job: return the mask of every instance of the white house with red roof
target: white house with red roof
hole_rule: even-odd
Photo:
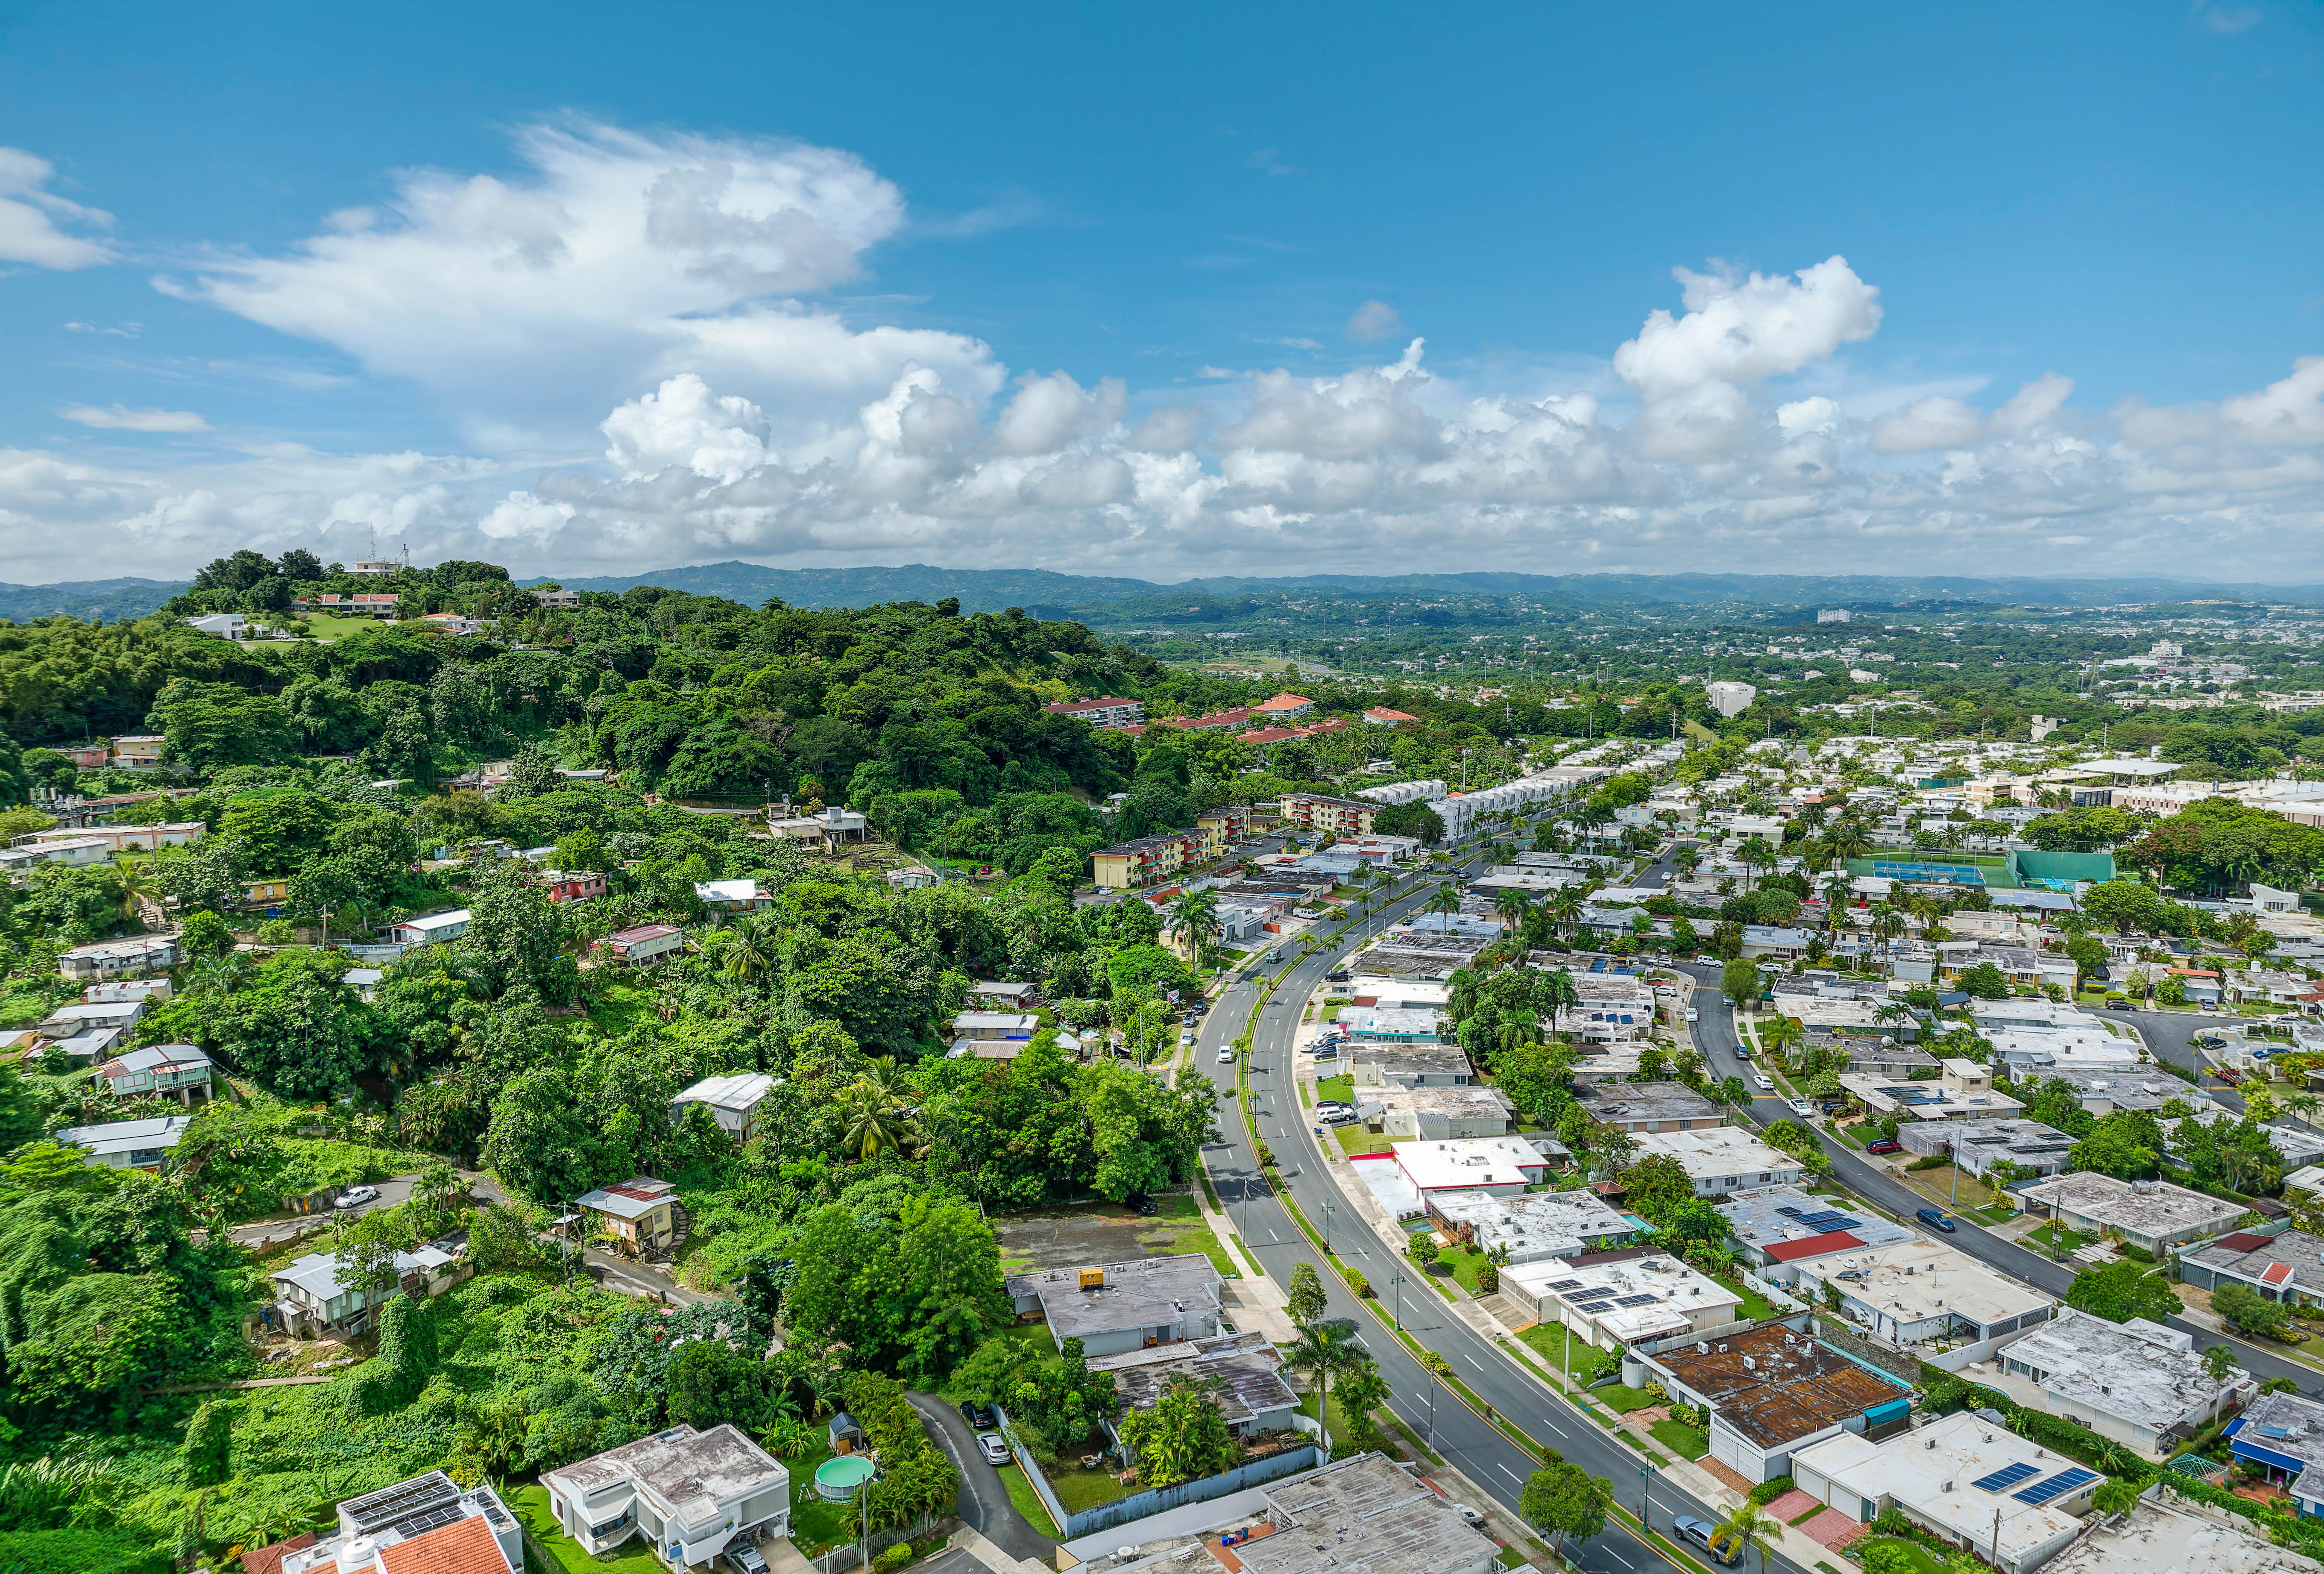
[[[320,1541],[311,1535],[243,1554],[246,1567],[275,1569],[279,1574],[520,1574],[525,1564],[522,1533],[514,1517],[487,1484],[463,1489],[440,1470],[426,1474],[339,1504],[337,1533]]]

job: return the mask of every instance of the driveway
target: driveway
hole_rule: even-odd
[[[1014,1505],[997,1469],[984,1459],[975,1442],[975,1435],[956,1407],[933,1394],[915,1393],[907,1395],[957,1470],[961,1484],[957,1503],[958,1517],[1013,1558],[1037,1560],[1046,1565],[1054,1562],[1056,1543],[1035,1530]]]

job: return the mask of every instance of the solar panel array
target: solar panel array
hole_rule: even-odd
[[[1618,1298],[1613,1304],[1623,1306],[1633,1306],[1654,1303],[1661,1299],[1657,1295],[1641,1293]]]
[[[1986,1477],[1975,1480],[1972,1484],[1976,1488],[1988,1492],[1997,1493],[2037,1473],[2034,1466],[2021,1462],[2012,1464]]]
[[[1564,1279],[1549,1282],[1546,1288],[1554,1292],[1565,1292],[1581,1288],[1582,1282],[1575,1279]]]
[[[2099,1478],[2097,1472],[2077,1467],[2064,1471],[2012,1495],[2014,1498],[2030,1505],[2039,1505]]]
[[[406,1539],[413,1538],[466,1517],[464,1510],[456,1505],[433,1508],[397,1522],[392,1528],[395,1532]]]

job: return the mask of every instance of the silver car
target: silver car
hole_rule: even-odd
[[[983,1456],[988,1462],[996,1466],[1008,1465],[1011,1460],[1011,1453],[1006,1442],[998,1433],[987,1431],[979,1434],[976,1440]]]

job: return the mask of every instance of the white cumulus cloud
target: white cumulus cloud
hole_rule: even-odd
[[[208,423],[198,413],[153,408],[132,409],[118,403],[106,407],[68,405],[57,412],[62,419],[96,429],[150,432],[190,432],[209,431]]]
[[[111,215],[70,202],[45,190],[55,175],[51,163],[24,150],[0,146],[0,261],[23,263],[51,270],[71,271],[114,261],[115,252],[104,243],[69,233],[60,224],[84,229],[110,227]]]

